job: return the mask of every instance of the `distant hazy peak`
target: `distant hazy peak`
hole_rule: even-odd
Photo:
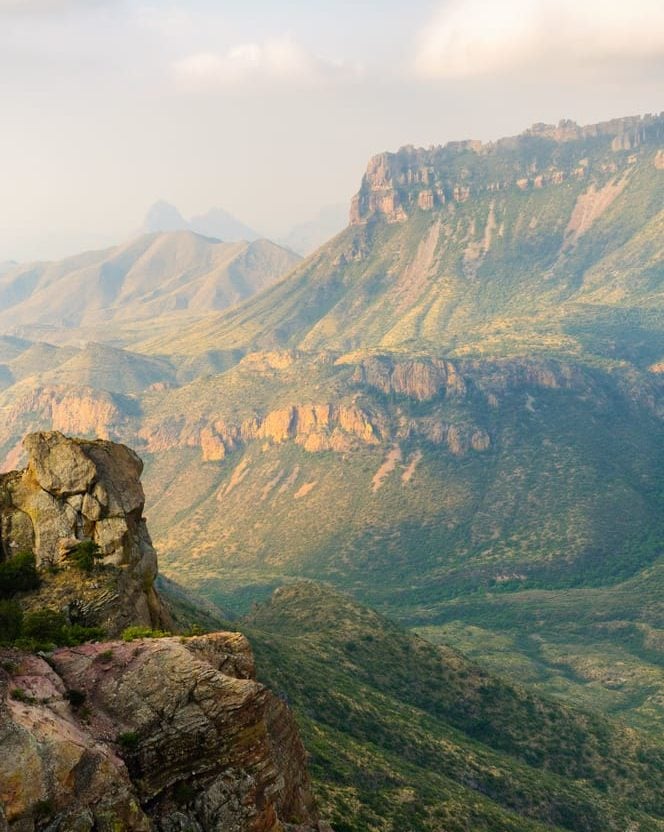
[[[189,226],[188,222],[184,219],[176,207],[166,201],[160,200],[153,204],[148,211],[143,222],[142,230],[147,233],[158,232],[182,230],[187,230]]]
[[[261,235],[222,208],[216,207],[203,214],[197,215],[189,220],[185,219],[177,208],[163,199],[153,204],[146,214],[141,230],[146,233],[188,230],[210,238],[215,238],[227,242],[252,241],[258,239]]]
[[[216,207],[203,214],[193,217],[188,224],[191,230],[208,237],[215,237],[225,241],[232,242],[241,240],[250,242],[260,238],[260,234],[237,219],[223,208]]]

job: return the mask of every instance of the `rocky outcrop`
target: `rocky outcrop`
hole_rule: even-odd
[[[463,397],[466,392],[466,384],[453,363],[441,359],[403,360],[394,360],[386,356],[375,356],[362,360],[357,366],[353,376],[353,383],[364,384],[379,390],[384,393],[402,395],[421,402],[428,401],[446,395]]]
[[[263,440],[272,444],[281,444],[288,441],[294,441],[310,452],[328,450],[345,451],[358,444],[376,445],[380,443],[384,430],[379,417],[353,402],[336,404],[326,403],[293,404],[269,412],[263,416],[251,416],[236,424],[229,424],[220,418],[202,426],[188,424],[184,421],[171,425],[171,429],[161,424],[143,431],[141,436],[146,442],[149,451],[159,451],[188,444],[193,446],[200,445],[204,462],[222,461],[230,453],[255,440]]]
[[[277,832],[292,823],[303,829],[320,828],[306,768],[306,755],[289,708],[254,679],[253,657],[247,641],[237,633],[217,633],[208,636],[94,644],[56,650],[49,660],[7,652],[0,655],[0,807],[0,828],[18,832],[46,829],[62,832],[152,832]]]
[[[54,605],[65,609],[81,623],[101,625],[111,634],[119,632],[132,622],[158,627],[168,618],[152,586],[157,573],[157,559],[143,515],[145,498],[140,480],[143,464],[137,455],[127,447],[106,441],[74,440],[54,431],[28,435],[23,443],[28,459],[26,470],[0,475],[0,558],[7,559],[22,551],[34,551],[38,568],[44,573],[43,593],[32,603]],[[71,567],[67,554],[83,540],[90,540],[99,545],[101,560],[105,567],[95,582],[81,580],[79,572]]]
[[[595,174],[610,175],[628,169],[633,160],[623,154],[664,141],[664,114],[660,115],[628,118],[582,127],[571,121],[563,121],[558,125],[537,124],[523,134],[486,144],[476,141],[454,142],[426,149],[407,146],[394,153],[382,153],[370,161],[359,192],[353,199],[350,214],[350,225],[360,225],[376,217],[392,223],[405,221],[415,210],[428,211],[466,201],[483,193],[492,193],[510,189],[529,190],[560,184],[569,180],[588,180]],[[563,146],[574,142],[579,146],[576,155]],[[602,153],[597,155],[598,141]]]

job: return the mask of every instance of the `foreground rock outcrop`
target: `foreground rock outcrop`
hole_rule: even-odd
[[[255,680],[253,658],[247,640],[237,633],[219,633],[187,639],[174,638],[93,644],[56,650],[47,662],[40,657],[6,651],[0,655],[0,829],[16,832],[39,829],[82,832],[122,830],[176,832],[276,832],[289,823],[305,828],[318,827],[318,818],[307,774],[305,753],[289,708]]]
[[[144,464],[135,453],[125,446],[106,441],[73,440],[58,432],[47,432],[28,435],[23,444],[28,456],[26,470],[0,475],[0,561],[23,551],[33,551],[44,578],[43,591],[32,604],[58,607],[81,623],[103,626],[110,635],[118,634],[131,623],[154,627],[168,626],[168,616],[153,587],[157,571],[157,559],[143,515],[145,498],[140,478]],[[83,580],[76,570],[68,568],[68,553],[83,540],[91,540],[99,546],[102,563],[107,567],[94,582]]]
[[[0,644],[0,832],[222,832],[278,832],[291,824],[303,829],[318,828],[318,817],[308,778],[305,752],[288,706],[255,680],[253,655],[246,639],[238,633],[218,633],[190,638],[169,636],[148,628],[149,638],[90,643],[33,654]],[[143,515],[142,462],[130,448],[105,441],[74,440],[52,431],[29,435],[23,443],[29,459],[25,470],[0,476],[0,563],[28,550],[34,552],[40,583],[36,589],[12,593],[24,612],[47,611],[64,614],[68,624],[100,627],[113,638],[129,625],[172,630],[171,616],[154,589],[157,561]],[[83,541],[95,542],[99,550],[98,564],[79,569],[69,555]]]

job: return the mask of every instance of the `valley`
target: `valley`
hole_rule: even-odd
[[[163,574],[204,600],[214,623],[216,606],[251,638],[265,682],[287,696],[299,718],[325,816],[337,831],[380,829],[646,830],[663,828],[657,784],[664,727],[664,233],[664,115],[579,126],[569,121],[491,143],[457,142],[428,150],[409,147],[372,159],[351,207],[349,227],[304,259],[268,241],[222,243],[186,230],[147,234],[123,246],[53,264],[3,266],[0,275],[0,456],[7,471],[24,463],[23,435],[43,428],[125,442],[144,458],[148,516]],[[468,713],[454,712],[455,702],[475,703]]]

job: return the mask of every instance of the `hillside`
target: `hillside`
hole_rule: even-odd
[[[353,221],[348,229],[309,258],[287,279],[238,309],[191,327],[174,340],[149,342],[146,349],[189,355],[207,349],[271,349],[287,346],[311,351],[367,349],[444,351],[445,356],[562,353],[576,357],[592,354],[633,361],[643,366],[662,358],[662,233],[664,222],[664,115],[641,120],[627,119],[587,128],[536,128],[520,136],[487,145],[463,141],[426,151],[409,148],[372,159],[353,207]]]
[[[128,321],[146,321],[154,326],[154,319],[168,317],[172,327],[180,314],[198,316],[230,306],[264,288],[291,269],[300,260],[296,255],[266,240],[250,242],[225,243],[186,230],[143,235],[125,244],[104,251],[90,252],[58,262],[21,265],[5,270],[0,277],[0,332],[58,337],[60,330],[78,328],[102,329],[103,339],[108,340],[119,325]]]
[[[660,115],[590,126],[536,126],[522,135],[486,145],[470,142],[382,155],[371,161],[352,209],[352,225],[280,280],[239,306],[169,330],[165,317],[122,323],[123,353],[96,346],[67,353],[12,337],[1,340],[0,448],[6,468],[18,464],[23,433],[44,427],[117,438],[132,445],[145,457],[150,520],[167,574],[231,611],[241,612],[289,578],[305,577],[330,581],[437,641],[448,640],[550,694],[606,709],[655,732],[664,724],[660,593],[663,547],[664,355],[662,226],[664,197],[664,120]],[[587,598],[597,605],[597,615],[586,612]]]
[[[258,657],[263,679],[286,696],[295,710],[312,757],[311,766],[323,813],[339,832],[347,830],[507,830],[535,832],[547,829],[606,832],[628,828],[661,829],[664,825],[660,788],[662,751],[649,746],[639,735],[601,718],[548,701],[486,673],[450,648],[437,648],[406,633],[382,617],[325,588],[311,584],[298,584],[278,590],[271,601],[256,609],[244,624]]]

